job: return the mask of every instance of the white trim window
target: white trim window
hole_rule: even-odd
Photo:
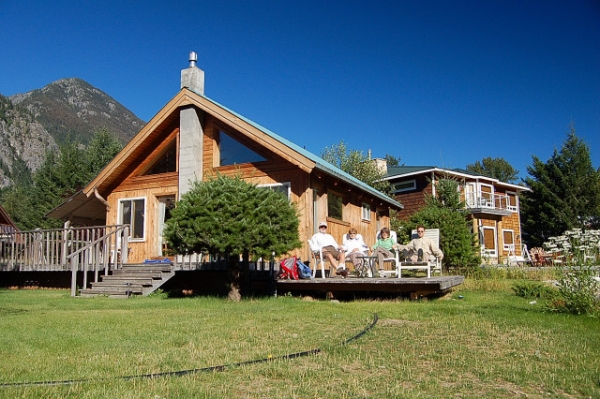
[[[371,208],[370,204],[364,203],[362,205],[362,220],[371,221]]]
[[[392,185],[393,193],[398,193],[415,190],[417,186],[416,185],[416,179],[411,179],[413,180],[408,180],[395,183]]]
[[[491,226],[482,226],[481,231],[482,252],[483,257],[497,257],[498,255],[497,249],[496,228]]]
[[[291,200],[291,183],[289,182],[282,182],[284,183],[264,184],[257,185],[257,187],[262,188],[269,189],[273,191],[283,193],[281,194],[285,195],[288,200]]]
[[[146,201],[145,196],[140,198],[128,198],[119,200],[118,217],[119,224],[130,224],[130,234],[129,241],[145,241],[145,223]]]
[[[513,212],[517,212],[518,210],[518,196],[516,192],[508,191],[506,193],[507,209]]]
[[[502,230],[503,238],[503,248],[505,251],[509,251],[513,250],[513,252],[515,247],[514,242],[514,230],[504,229]]]

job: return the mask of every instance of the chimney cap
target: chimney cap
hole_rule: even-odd
[[[192,50],[189,54],[189,59],[190,67],[195,67],[196,65],[197,57],[197,53],[193,51]]]

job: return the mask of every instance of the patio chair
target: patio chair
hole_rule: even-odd
[[[397,251],[392,251],[395,255],[392,257],[383,258],[384,264],[391,261],[393,270],[385,270],[383,269],[379,270],[380,276],[384,277],[396,275],[397,277],[398,272],[397,268],[398,262],[398,255]],[[397,235],[396,231],[390,230],[390,237],[395,245],[397,242]],[[380,240],[380,231],[378,231],[376,237],[375,241]],[[379,265],[379,267],[383,267],[383,265]]]
[[[401,279],[401,274],[402,270],[425,270],[427,273],[427,277],[430,278],[432,273],[438,273],[442,276],[442,262],[437,258],[432,261],[425,260],[420,262],[402,261],[397,260],[396,265],[397,263],[397,277]],[[440,229],[426,229],[425,232],[424,237],[431,239],[436,245],[439,248]],[[411,240],[418,238],[417,230],[412,230],[411,235]],[[400,256],[396,255],[396,260]]]
[[[320,265],[321,273],[321,277],[326,279],[325,270],[325,262],[328,261],[323,255],[322,249],[310,238],[308,241],[312,256],[312,260],[311,264],[312,268],[312,275],[313,279],[315,278],[317,269]],[[330,267],[331,269],[331,264]]]

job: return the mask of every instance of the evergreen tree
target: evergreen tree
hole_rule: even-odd
[[[436,187],[437,197],[430,196],[426,200],[426,205],[420,210],[411,216],[408,222],[403,223],[403,241],[408,242],[410,232],[421,224],[427,228],[440,228],[440,248],[444,254],[443,264],[447,267],[459,267],[469,271],[480,265],[479,251],[475,244],[475,238],[470,229],[464,213],[465,205],[460,199],[460,195],[457,189],[459,184],[450,178],[439,179]]]
[[[95,132],[90,142],[85,151],[87,167],[89,174],[86,181],[91,181],[121,150],[123,146],[117,137],[105,127]]]
[[[240,254],[244,260],[251,258],[270,258],[272,254],[281,255],[301,246],[299,239],[299,220],[296,207],[281,193],[258,187],[246,182],[239,177],[219,176],[204,182],[194,182],[190,191],[183,195],[171,213],[171,218],[166,222],[164,233],[170,247],[179,253],[205,252],[224,255],[230,259],[229,267],[230,277],[230,299],[239,299],[239,273],[237,269]]]
[[[19,178],[12,187],[2,190],[2,202],[5,209],[20,229],[25,230],[31,230],[37,228],[54,228],[63,226],[60,220],[49,220],[45,218],[46,214],[60,204],[63,200],[76,193],[92,180],[120,150],[121,146],[116,136],[104,128],[95,133],[87,148],[83,149],[77,144],[73,142],[62,145],[58,152],[48,151],[44,162],[31,178],[26,171],[19,170]]]
[[[524,193],[521,202],[521,208],[523,220],[523,230],[529,246],[539,246],[550,237],[559,235],[568,229],[577,228],[600,228],[600,172],[593,167],[588,146],[576,136],[575,129],[572,124],[560,151],[554,150],[553,154],[545,164],[537,157],[533,155],[533,165],[527,169],[530,176],[523,180],[534,191]]]

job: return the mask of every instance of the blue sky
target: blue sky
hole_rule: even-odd
[[[205,71],[205,95],[320,156],[322,149],[344,140],[350,149],[371,150],[374,157],[397,156],[406,164],[461,168],[485,157],[503,157],[525,176],[535,154],[545,162],[564,141],[572,121],[578,134],[590,147],[594,167],[600,167],[600,4],[599,0],[357,1],[230,1],[60,1],[0,0],[0,94],[7,96],[39,88],[61,78],[79,77],[107,93],[147,122],[179,91],[180,70],[187,67],[188,52],[198,52],[198,66]]]

